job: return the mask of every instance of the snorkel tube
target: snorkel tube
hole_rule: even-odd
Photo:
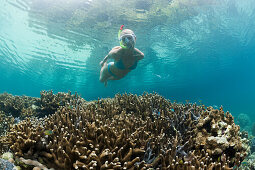
[[[123,30],[124,25],[121,25],[121,26],[118,33],[118,38],[120,42],[120,46],[125,49],[128,47],[124,45],[122,40],[121,39],[120,35]]]

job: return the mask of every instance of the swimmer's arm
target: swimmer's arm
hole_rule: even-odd
[[[135,56],[137,56],[137,59],[140,60],[144,58],[144,53],[143,53],[139,50],[136,48],[135,49],[136,53]]]
[[[100,63],[101,66],[105,65],[104,64],[107,60],[112,58],[112,56],[109,52],[109,54],[105,56],[105,57]]]
[[[117,56],[118,55],[116,55],[119,49],[121,49],[121,47],[119,46],[117,46],[113,48],[108,54],[109,55],[106,55],[104,59],[102,59],[104,60],[100,62],[100,65],[103,66],[105,62],[109,59],[114,59],[115,60]]]

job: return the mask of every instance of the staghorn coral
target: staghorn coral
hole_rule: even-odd
[[[0,94],[0,136],[4,135],[13,125],[26,117],[31,117],[35,116],[42,117],[46,115],[52,114],[61,106],[65,106],[70,108],[75,107],[75,103],[85,103],[85,100],[80,97],[77,93],[71,95],[71,92],[65,93],[59,93],[55,94],[51,91],[41,91],[41,98],[30,97],[26,96],[14,96],[10,94],[6,93]],[[8,149],[5,143],[1,137],[0,139],[0,153],[5,153]]]
[[[38,109],[38,110],[40,117],[44,117],[43,116],[55,113],[56,110],[61,106],[66,106],[72,108],[72,107],[76,107],[76,104],[85,102],[84,98],[83,100],[75,91],[75,94],[71,94],[70,90],[68,93],[62,93],[60,92],[54,95],[52,90],[50,91],[41,91],[40,94],[41,95],[40,100],[40,106]]]
[[[80,100],[74,100],[72,105],[76,107],[63,106],[59,107],[55,113],[47,117],[38,119],[29,118],[14,126],[4,140],[17,157],[34,160],[40,160],[41,163],[49,168],[62,169],[144,169],[150,168],[173,169],[197,169],[201,167],[205,169],[231,169],[234,165],[239,166],[249,148],[245,148],[246,140],[242,140],[239,133],[239,127],[234,124],[233,118],[228,112],[225,114],[222,109],[216,110],[211,107],[198,106],[195,104],[182,104],[172,103],[161,96],[157,94],[145,94],[140,96],[129,94],[122,95],[118,94],[112,99],[103,99],[86,103],[80,102]],[[46,135],[43,130],[51,130],[52,134]]]
[[[37,98],[25,96],[14,96],[10,94],[6,93],[2,93],[4,94],[0,94],[0,110],[15,117],[19,117],[19,116],[23,117],[28,116],[35,115],[36,111],[37,110],[33,109],[39,105],[39,99]]]
[[[4,112],[0,110],[0,136],[4,135],[6,131],[8,131],[12,124],[14,124],[14,118],[11,116],[7,116]]]
[[[52,91],[41,91],[40,93],[41,97],[40,98],[24,96],[14,96],[10,94],[6,93],[0,94],[0,111],[1,111],[7,115],[11,115],[14,117],[18,117],[22,119],[33,116],[43,117],[43,116],[55,113],[55,112],[60,106],[75,107],[74,102],[75,104],[77,99],[78,101],[83,103],[86,101],[80,97],[77,93],[73,94],[70,93],[72,92],[64,93],[60,93],[55,94],[54,95]]]
[[[6,133],[10,128],[14,124],[15,120],[11,115],[7,116],[4,112],[0,110],[0,155],[8,150],[8,148],[5,143],[1,137],[2,136],[6,135]]]

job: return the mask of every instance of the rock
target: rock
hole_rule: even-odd
[[[0,159],[0,169],[3,170],[1,169],[6,170],[13,170],[15,166],[13,165],[15,164],[11,163],[8,161],[4,159]]]
[[[8,160],[13,158],[13,154],[11,152],[7,152],[5,153],[0,157],[3,159]]]

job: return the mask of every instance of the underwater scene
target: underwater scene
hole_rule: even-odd
[[[255,170],[255,13],[255,0],[249,0],[0,0],[0,170],[48,170],[70,170],[74,169],[97,170],[127,169],[136,170],[144,169],[175,170]]]

